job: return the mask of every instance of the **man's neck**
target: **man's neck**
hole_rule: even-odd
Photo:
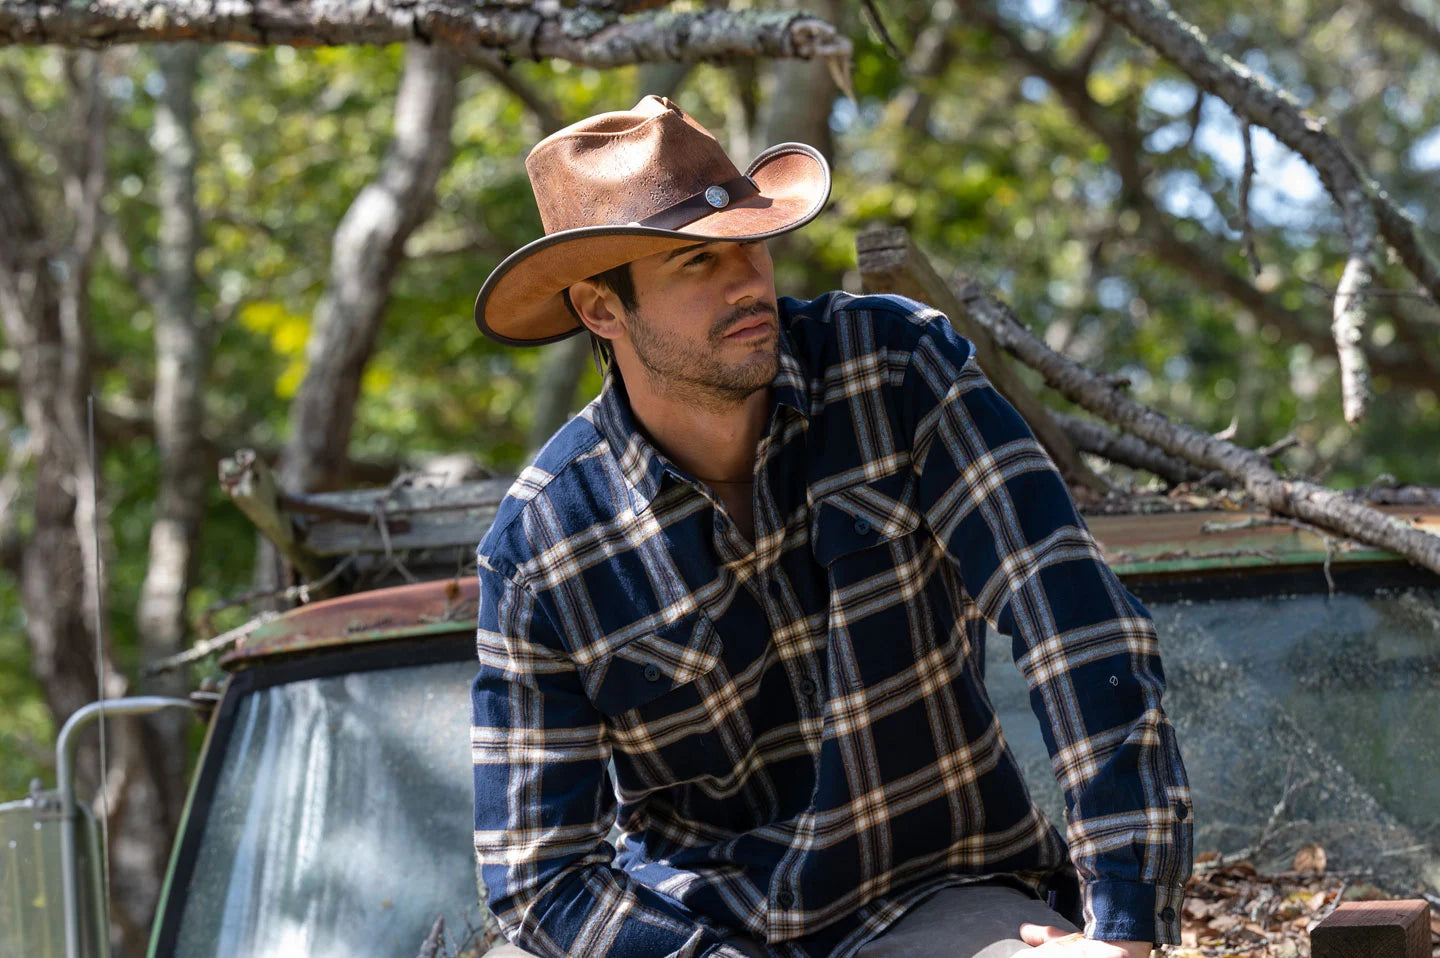
[[[766,425],[773,390],[768,386],[739,401],[728,403],[713,397],[697,398],[654,389],[644,375],[626,378],[625,385],[633,416],[657,448],[681,468],[700,479],[712,482],[749,482],[753,475],[757,447]]]

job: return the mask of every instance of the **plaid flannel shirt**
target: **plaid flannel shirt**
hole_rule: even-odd
[[[671,463],[634,427],[621,382],[610,376],[600,396],[560,431],[516,481],[480,549],[479,671],[473,686],[474,842],[492,908],[510,939],[539,955],[738,955],[726,935],[753,935],[784,956],[849,955],[938,888],[1002,873],[1037,883],[1066,865],[1067,845],[1032,801],[988,699],[982,677],[985,624],[1011,637],[1068,809],[1068,850],[1080,879],[1088,937],[1175,943],[1192,850],[1188,786],[1173,730],[1160,705],[1164,683],[1154,628],[1146,611],[1106,566],[1054,466],[1016,412],[992,387],[941,313],[899,297],[831,293],[811,301],[780,300],[781,357],[768,428],[756,451],[753,549],[710,488]],[[618,822],[618,849],[605,839]]]

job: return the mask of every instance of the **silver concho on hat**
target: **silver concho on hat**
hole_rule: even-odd
[[[723,208],[729,203],[730,199],[728,192],[721,186],[716,185],[708,187],[704,195],[707,202],[713,207],[717,209]]]

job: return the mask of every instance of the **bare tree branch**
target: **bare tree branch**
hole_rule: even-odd
[[[799,12],[705,10],[697,12],[663,12],[625,17],[619,15],[649,4],[591,2],[570,6],[477,0],[420,0],[410,3],[358,0],[234,0],[221,5],[204,0],[102,0],[78,5],[57,0],[0,0],[0,46],[50,44],[96,47],[119,43],[200,41],[307,46],[422,42],[465,48],[486,47],[516,59],[561,59],[597,67],[613,67],[653,61],[693,61],[760,56],[775,58],[849,57],[851,44],[830,24]]]
[[[1151,174],[1137,127],[1097,102],[1088,91],[1088,75],[1078,67],[1060,64],[1042,51],[1030,48],[990,6],[981,0],[961,0],[968,15],[1009,41],[1010,52],[1048,83],[1074,116],[1095,134],[1098,140],[1110,147],[1110,154],[1125,187],[1122,201],[1140,215],[1145,250],[1208,288],[1217,289],[1263,321],[1273,324],[1286,340],[1308,344],[1318,351],[1327,351],[1337,341],[1306,321],[1302,314],[1283,305],[1277,297],[1258,290],[1251,280],[1236,272],[1208,246],[1180,239],[1175,218],[1160,209],[1144,187]],[[1393,350],[1360,355],[1360,362],[1368,358],[1376,372],[1385,375],[1391,382],[1411,388],[1430,388],[1440,373],[1427,356]],[[1197,110],[1204,93],[1200,92],[1196,101]],[[1366,298],[1373,298],[1374,290],[1366,290]],[[1355,369],[1355,352],[1349,356]]]
[[[1440,22],[1425,16],[1411,8],[1402,0],[1369,0],[1369,4],[1380,18],[1410,35],[1419,39],[1436,52],[1440,52]]]
[[[1440,266],[1424,247],[1414,224],[1369,177],[1341,143],[1324,129],[1324,122],[1304,112],[1294,98],[1233,59],[1212,49],[1200,30],[1154,0],[1089,0],[1186,73],[1203,89],[1223,99],[1243,120],[1266,127],[1283,143],[1305,158],[1315,169],[1339,208],[1349,242],[1346,270],[1348,282],[1335,300],[1333,326],[1342,363],[1342,383],[1353,392],[1346,394],[1346,418],[1351,421],[1363,413],[1367,378],[1358,344],[1364,321],[1364,292],[1370,283],[1377,228],[1417,280],[1440,303]]]
[[[1440,572],[1440,538],[1358,502],[1344,492],[1327,489],[1313,483],[1281,478],[1263,455],[1173,421],[1138,402],[1099,375],[1052,350],[1020,324],[1011,310],[976,281],[964,282],[958,296],[970,319],[992,333],[998,346],[1041,373],[1050,386],[1075,403],[1171,455],[1210,470],[1219,471],[1244,488],[1257,503],[1267,509],[1394,552],[1431,571]]]
[[[515,73],[503,59],[492,51],[479,48],[464,48],[459,52],[466,62],[483,70],[505,89],[517,98],[535,117],[546,135],[555,132],[564,125],[559,109],[543,95]]]
[[[1253,275],[1258,277],[1263,269],[1256,250],[1253,225],[1250,212],[1250,197],[1255,170],[1252,125],[1247,122],[1242,125],[1242,136],[1244,155],[1241,178],[1237,190],[1237,202],[1240,231],[1242,236],[1242,248]]]

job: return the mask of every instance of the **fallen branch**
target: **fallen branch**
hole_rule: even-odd
[[[983,328],[993,337],[995,344],[1040,373],[1049,385],[1069,400],[1165,452],[1204,469],[1218,471],[1245,489],[1257,504],[1279,514],[1291,516],[1345,536],[1396,553],[1425,568],[1440,573],[1440,536],[1425,532],[1352,499],[1346,493],[1279,476],[1264,455],[1175,422],[1130,397],[1113,382],[1050,349],[1020,324],[1011,310],[977,282],[966,281],[956,297],[967,321]],[[856,242],[858,246],[902,248],[908,240],[903,229],[869,231]]]
[[[1233,59],[1213,50],[1200,30],[1154,0],[1089,0],[1186,73],[1200,88],[1221,98],[1245,121],[1265,127],[1312,165],[1338,206],[1348,239],[1345,278],[1334,302],[1332,327],[1340,357],[1347,421],[1363,414],[1368,397],[1368,375],[1359,346],[1364,320],[1364,294],[1371,282],[1376,227],[1411,273],[1440,303],[1440,265],[1424,248],[1413,221],[1380,190],[1340,142],[1325,130],[1323,121],[1305,113],[1293,97]]]
[[[1078,449],[1122,465],[1150,472],[1171,485],[1187,482],[1199,483],[1207,473],[1186,462],[1169,455],[1135,437],[1115,431],[1100,423],[1051,411],[1052,416]]]
[[[419,0],[413,3],[357,0],[236,0],[219,5],[205,0],[102,0],[81,4],[44,0],[0,0],[0,46],[53,44],[86,47],[139,42],[235,42],[260,45],[317,46],[414,42],[442,44],[459,48],[487,48],[514,59],[557,59],[602,68],[661,61],[691,62],[744,57],[848,59],[852,44],[830,24],[801,12],[709,9],[696,12],[654,12],[625,17],[618,15],[635,4],[520,4],[495,0]]]

